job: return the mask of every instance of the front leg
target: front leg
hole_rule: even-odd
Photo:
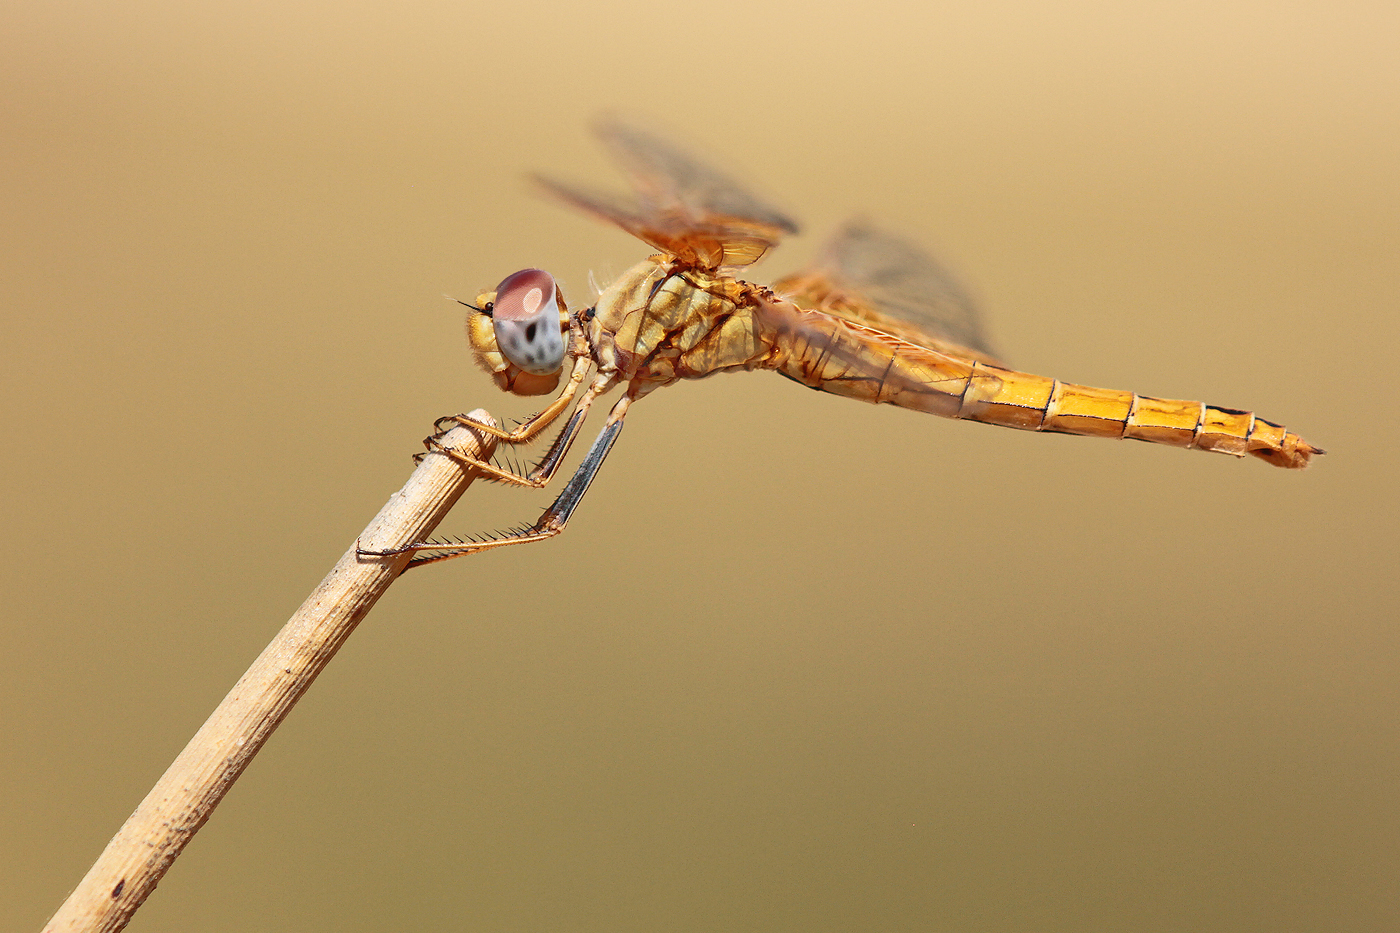
[[[594,399],[612,386],[612,381],[600,378],[586,391],[572,414],[541,459],[535,466],[523,474],[501,468],[491,463],[463,454],[457,450],[445,446],[437,439],[442,435],[436,435],[425,440],[425,445],[431,450],[442,453],[475,470],[487,478],[513,485],[540,489],[551,481],[583,425]],[[478,422],[466,418],[462,423],[474,430]]]
[[[558,397],[545,409],[522,422],[512,431],[479,422],[467,415],[461,414],[439,418],[434,425],[436,432],[422,442],[429,451],[441,452],[463,464],[479,470],[481,474],[493,480],[530,487],[538,487],[548,481],[548,476],[541,477],[538,466],[525,475],[501,468],[490,463],[442,446],[440,439],[450,428],[460,425],[496,438],[503,443],[514,446],[531,442],[566,410],[574,398],[592,362],[585,357],[578,357],[575,362],[569,381]],[[589,397],[601,390],[596,379],[579,408],[586,411]],[[573,418],[560,436],[569,435]],[[565,441],[565,450],[572,441],[571,434]],[[415,460],[421,460],[423,454],[417,454]],[[556,437],[555,445],[561,441]]]
[[[440,417],[434,424],[436,432],[428,441],[438,438],[453,426],[461,425],[491,436],[509,445],[517,445],[531,442],[566,410],[580,387],[591,365],[591,360],[585,356],[580,356],[575,361],[568,383],[555,400],[543,410],[518,424],[514,430],[506,430],[494,425],[483,424],[464,414]]]

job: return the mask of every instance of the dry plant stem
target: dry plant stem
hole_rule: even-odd
[[[444,453],[428,453],[403,488],[395,494],[229,693],[109,843],[95,864],[45,927],[45,931],[116,931],[122,929],[273,731],[381,595],[408,564],[410,553],[387,557],[359,556],[357,549],[384,550],[424,540],[476,476]],[[495,439],[459,426],[441,438],[445,446],[481,460],[491,457]],[[469,417],[494,426],[490,415],[478,409]]]

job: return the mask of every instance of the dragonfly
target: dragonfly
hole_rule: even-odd
[[[466,330],[476,361],[503,391],[524,397],[558,393],[544,409],[509,430],[458,415],[440,419],[425,444],[460,461],[486,478],[519,487],[544,488],[555,475],[599,396],[624,386],[592,445],[556,499],[533,524],[488,536],[417,543],[375,555],[412,553],[412,567],[510,545],[545,540],[563,531],[618,437],[631,406],[658,388],[723,372],[769,370],[821,392],[943,416],[1025,430],[1134,440],[1260,459],[1277,467],[1300,469],[1322,451],[1282,426],[1247,411],[1073,384],[1008,368],[990,351],[974,304],[942,266],[916,247],[863,221],[846,224],[807,269],[762,286],[738,277],[798,225],[729,178],[659,136],[612,121],[596,129],[631,184],[632,194],[619,197],[536,175],[545,190],[586,213],[625,230],[657,251],[600,292],[592,307],[571,312],[553,276],[533,267],[513,273],[470,307]],[[528,445],[569,412],[543,456],[529,470],[513,469],[451,450],[440,442],[444,432],[461,424],[510,446]]]

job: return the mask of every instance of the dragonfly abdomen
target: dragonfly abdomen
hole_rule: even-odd
[[[1128,392],[1083,386],[940,353],[868,327],[820,312],[791,310],[782,302],[763,307],[763,320],[781,336],[769,365],[796,381],[830,393],[961,419],[1020,429],[1111,438],[1127,438],[1171,446],[1200,449],[1239,456],[1252,455],[1281,467],[1301,468],[1320,450],[1278,425],[1244,411],[1209,406],[1200,402],[1153,398]]]
[[[1170,446],[1211,451],[1242,457],[1249,454],[1284,468],[1302,468],[1317,449],[1286,429],[1246,411],[1216,407],[1195,401],[1154,398],[1133,393],[1072,384],[975,362],[964,401],[956,417],[1015,428],[1098,437],[1135,439]]]

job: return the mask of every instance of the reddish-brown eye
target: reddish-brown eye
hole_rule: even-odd
[[[492,312],[493,326],[497,344],[506,359],[527,373],[542,375],[558,372],[564,364],[565,348],[560,322],[557,287],[551,274],[538,269],[525,269],[509,276],[498,285]]]

